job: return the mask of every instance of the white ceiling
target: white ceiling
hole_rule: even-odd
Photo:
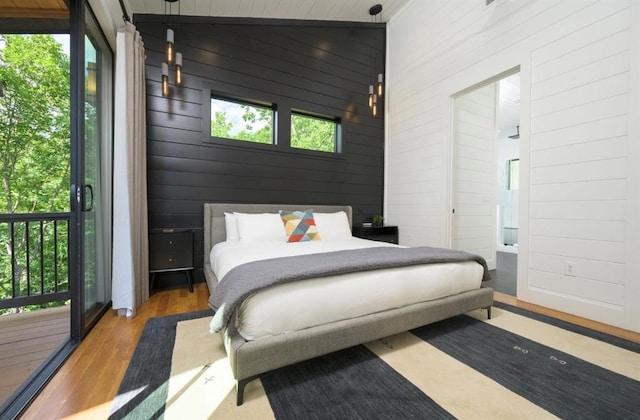
[[[173,14],[178,14],[178,7],[181,15],[200,16],[263,18],[318,20],[373,22],[388,21],[391,16],[410,0],[179,0],[172,4]],[[165,6],[171,4],[161,0],[124,0],[129,15],[136,13],[147,14],[165,14]],[[383,8],[382,13],[373,18],[369,13],[369,9],[376,4],[381,4]],[[111,2],[117,4],[118,0],[111,0]]]

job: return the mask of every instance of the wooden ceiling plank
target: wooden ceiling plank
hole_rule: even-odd
[[[36,4],[37,3],[39,8],[46,9],[59,9],[60,5],[58,0],[36,0]]]
[[[38,4],[37,4],[36,0],[22,0],[18,2],[17,3],[17,7],[20,8],[24,8],[31,9],[38,8]]]
[[[65,8],[64,10],[58,9],[25,8],[21,7],[15,8],[8,8],[0,7],[0,18],[35,18],[58,19],[65,19],[69,18],[69,13]]]

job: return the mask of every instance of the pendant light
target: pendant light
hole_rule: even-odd
[[[369,85],[369,89],[368,104],[369,108],[372,108],[373,106],[374,91],[374,87],[373,85]]]
[[[174,33],[173,29],[169,28],[167,30],[166,39],[167,43],[166,50],[166,60],[169,65],[173,63],[174,47]],[[170,0],[165,0],[168,1],[172,1]]]
[[[176,53],[175,67],[176,73],[176,85],[181,87],[182,83],[182,54],[180,53]]]
[[[169,89],[168,74],[169,72],[167,63],[162,63],[161,68],[162,66],[162,96],[167,97],[169,93]]]
[[[178,2],[178,15],[180,15],[180,5],[179,0],[165,0],[165,16],[167,16],[166,45],[166,62],[162,63],[162,95],[165,97],[169,96],[169,71],[171,66],[175,67],[175,86],[181,86],[183,81],[183,58],[181,53],[175,51],[175,33],[173,28],[171,28],[172,7],[172,3]],[[168,7],[168,14],[167,11],[167,5]]]
[[[377,116],[377,102],[378,96],[375,94],[373,94],[372,101],[372,108],[371,106],[372,112],[372,116],[375,117]]]
[[[384,92],[384,87],[383,83],[384,79],[383,73],[378,73],[376,82],[369,86],[368,105],[371,110],[374,117],[377,116],[378,99],[382,97]],[[369,13],[372,17],[372,21],[375,23],[377,20],[376,16],[380,15],[380,24],[382,21],[381,13],[383,8],[381,4],[376,4],[369,9]],[[373,59],[374,65],[375,67],[375,60]],[[372,52],[372,58],[374,55]],[[372,49],[375,51],[375,48]]]

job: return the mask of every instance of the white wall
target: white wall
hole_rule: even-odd
[[[451,156],[451,99],[457,92],[519,66],[521,77],[521,163],[519,223],[518,295],[520,299],[640,332],[640,145],[640,0],[498,0],[486,7],[483,0],[413,0],[388,23],[387,120],[385,215],[389,223],[399,225],[403,245],[450,246]],[[564,275],[566,261],[574,263],[575,276]]]
[[[118,0],[88,0],[90,6],[93,11],[100,26],[104,33],[106,38],[112,49],[115,53],[116,43],[116,35],[118,27],[123,24],[122,13]],[[130,9],[127,13],[131,14]]]
[[[452,203],[451,234],[451,248],[473,253],[482,256],[486,261],[489,270],[496,269],[496,169],[498,88],[497,83],[492,83],[455,97],[453,105],[452,138],[452,185],[451,189]]]

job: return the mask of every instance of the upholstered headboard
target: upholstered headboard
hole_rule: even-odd
[[[316,212],[328,213],[332,212],[345,211],[351,226],[352,220],[352,209],[350,206],[328,205],[302,205],[280,204],[258,204],[224,203],[204,203],[204,244],[205,258],[208,258],[211,248],[216,244],[226,240],[225,220],[224,215],[225,212],[230,213],[236,212],[247,213],[276,213],[280,210],[303,210],[311,208]]]
[[[204,203],[204,270],[211,293],[217,282],[210,268],[209,255],[212,248],[215,244],[226,240],[226,234],[224,212],[231,213],[235,212],[246,213],[276,213],[280,210],[301,210],[312,209],[316,212],[321,213],[330,213],[334,212],[345,211],[349,220],[349,225],[352,226],[352,210],[351,206],[339,205],[303,205],[281,204],[257,204],[235,203]]]

